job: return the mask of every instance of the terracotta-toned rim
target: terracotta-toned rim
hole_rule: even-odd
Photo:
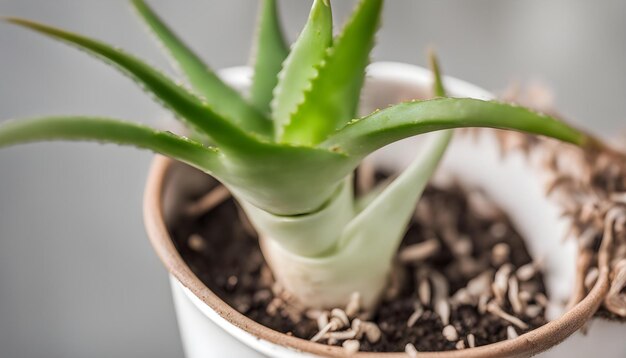
[[[158,155],[152,165],[145,190],[144,203],[144,221],[151,244],[167,269],[179,282],[228,322],[259,338],[275,344],[318,355],[334,357],[348,357],[342,348],[312,342],[275,331],[252,320],[228,305],[206,286],[201,281],[186,264],[175,247],[166,226],[163,211],[163,194],[166,181],[175,161]],[[514,339],[483,346],[456,351],[438,352],[420,352],[420,357],[451,357],[524,357],[539,353],[559,343],[582,327],[593,315],[601,304],[610,287],[608,270],[601,268],[599,277],[594,287],[584,299],[559,318]],[[373,357],[382,356],[387,358],[406,357],[406,353],[373,353],[361,352],[350,357]]]

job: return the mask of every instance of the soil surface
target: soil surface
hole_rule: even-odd
[[[375,345],[363,340],[360,351],[395,352],[404,351],[407,343],[411,343],[420,351],[456,350],[458,341],[449,341],[441,334],[444,326],[436,313],[427,305],[421,318],[411,327],[407,328],[407,320],[412,315],[419,300],[417,277],[419,271],[424,268],[442,273],[449,283],[450,295],[467,285],[469,280],[484,271],[498,268],[501,264],[493,262],[492,248],[499,243],[506,243],[510,249],[508,261],[518,268],[532,261],[523,240],[503,213],[486,215],[470,205],[467,193],[458,188],[440,189],[429,186],[420,202],[416,215],[402,243],[402,248],[433,238],[441,238],[441,249],[427,260],[414,264],[399,264],[397,268],[404,278],[396,298],[384,299],[370,320],[378,325],[383,336]],[[241,220],[241,212],[231,198],[216,206],[211,212],[196,219],[181,220],[171,231],[179,252],[196,275],[212,290],[226,302],[248,317],[272,329],[306,339],[313,337],[319,331],[316,320],[273,307],[274,297],[269,271],[260,252],[257,239]],[[474,334],[476,347],[506,339],[510,323],[489,313],[480,313],[477,307],[472,305],[453,305],[450,314],[450,324],[456,328],[460,338],[467,345],[467,334]],[[449,237],[468,239],[471,243],[469,256],[474,265],[464,265],[450,249]],[[531,279],[522,283],[521,287],[545,294],[542,274],[538,273]],[[543,311],[531,319],[523,313],[516,315],[529,325],[529,331],[546,323]],[[511,307],[507,300],[502,308],[511,313]],[[516,333],[521,334],[527,331],[515,327]]]

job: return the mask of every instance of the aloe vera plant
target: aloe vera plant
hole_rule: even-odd
[[[275,0],[262,0],[255,45],[252,83],[248,95],[243,95],[227,85],[192,52],[143,0],[131,0],[132,4],[184,76],[189,86],[182,85],[135,57],[99,41],[46,25],[19,18],[3,18],[7,21],[75,46],[116,67],[134,80],[199,135],[197,140],[115,119],[87,117],[53,117],[7,121],[0,126],[0,147],[36,141],[62,140],[110,142],[152,150],[188,164],[216,178],[228,187],[245,211],[260,234],[264,253],[276,277],[305,304],[316,307],[336,306],[344,303],[354,291],[360,292],[365,306],[373,305],[384,287],[394,254],[402,238],[414,206],[444,152],[452,134],[451,129],[462,127],[489,127],[522,131],[548,136],[580,146],[598,145],[594,139],[560,121],[524,108],[502,103],[472,99],[447,98],[435,58],[433,63],[435,99],[401,103],[360,118],[356,117],[359,99],[384,0],[362,0],[338,34],[334,36],[330,0],[314,0],[307,23],[291,48],[283,39]],[[352,173],[366,156],[380,148],[403,138],[439,130],[420,151],[411,165],[392,182],[356,199],[352,186]]]

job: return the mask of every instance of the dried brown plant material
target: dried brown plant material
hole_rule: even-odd
[[[521,329],[524,330],[528,329],[528,325],[524,322],[518,318],[514,316],[507,313],[494,302],[490,302],[487,306],[487,312],[488,312],[506,321],[507,321]]]
[[[492,249],[492,254],[491,258],[494,266],[498,267],[502,265],[508,261],[510,256],[510,248],[508,244],[504,243],[497,243]]]
[[[468,343],[468,346],[471,348],[475,348],[476,346],[475,338],[474,334],[470,334],[472,333],[468,334],[466,338]]]
[[[460,340],[456,343],[455,348],[458,350],[462,350],[466,348],[465,343],[463,340]]]
[[[361,326],[364,334],[369,343],[376,343],[381,339],[382,335],[382,333],[378,325],[372,322],[362,322]]]
[[[342,347],[343,347],[347,355],[352,355],[356,353],[360,350],[360,342],[357,340],[347,340],[342,343]]]
[[[612,275],[611,286],[603,305],[611,312],[622,317],[626,317],[626,293],[623,291],[626,287],[626,259],[623,259],[617,263],[613,269]]]
[[[226,187],[220,185],[213,189],[208,193],[195,202],[191,204],[186,208],[185,212],[187,216],[193,217],[197,217],[206,213],[223,202],[230,197],[230,193]]]
[[[509,340],[517,338],[519,335],[513,326],[507,326],[507,339]]]
[[[452,342],[457,341],[459,337],[457,331],[455,327],[451,325],[447,325],[443,328],[442,332],[443,336],[449,341]]]
[[[496,271],[494,279],[492,286],[492,290],[495,297],[496,301],[499,305],[503,305],[508,288],[508,284],[509,278],[513,270],[513,266],[508,263],[503,265]]]
[[[407,343],[405,347],[405,352],[409,357],[410,358],[417,358],[419,353],[415,346],[411,343]]]
[[[585,280],[586,272],[588,271],[595,254],[592,250],[584,248],[579,249],[579,253],[577,258],[576,269],[576,274],[575,274],[573,291],[570,299],[567,305],[568,309],[572,307],[578,303],[584,298],[587,293],[584,282]]]
[[[522,313],[523,309],[523,303],[519,296],[519,283],[517,277],[511,276],[508,283],[509,288],[508,293],[508,298],[514,313],[518,315]]]
[[[350,318],[352,318],[356,317],[359,312],[361,308],[361,296],[359,292],[353,292],[350,297],[350,299],[347,305],[346,306],[345,311],[346,315]]]
[[[421,305],[417,304],[415,308],[415,310],[408,319],[407,322],[407,327],[410,328],[414,326],[421,317],[423,315],[424,311],[423,307]]]
[[[203,237],[197,234],[192,234],[188,239],[188,245],[190,249],[197,252],[201,252],[205,250],[206,248],[206,243]]]
[[[399,254],[399,258],[400,262],[405,263],[413,263],[422,261],[431,257],[437,253],[440,249],[441,245],[438,239],[429,239],[428,240],[415,244],[406,247],[401,250]]]

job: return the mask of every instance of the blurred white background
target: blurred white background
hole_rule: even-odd
[[[0,151],[0,357],[178,357],[182,354],[165,272],[148,243],[143,229],[141,208],[143,184],[152,154],[113,146],[56,143],[23,146]],[[432,44],[438,49],[445,72],[493,90],[501,90],[515,80],[540,80],[554,89],[559,110],[572,120],[605,136],[615,136],[626,127],[626,2],[622,0],[590,1],[586,0],[388,0],[374,59],[425,64],[425,49]],[[155,124],[167,115],[130,81],[108,67],[75,50],[14,27],[0,23],[0,120],[49,114],[85,114],[114,116]],[[150,2],[214,68],[246,64],[257,4],[254,0],[154,0]],[[161,68],[168,66],[124,0],[0,0],[0,14],[28,17],[95,36],[134,52]],[[310,1],[282,1],[283,17],[290,40],[295,38],[305,19]],[[335,0],[337,24],[344,19],[354,1]]]

